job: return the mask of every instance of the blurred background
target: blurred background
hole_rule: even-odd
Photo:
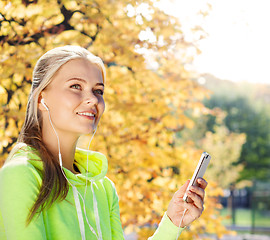
[[[270,96],[269,47],[270,37],[269,26],[270,18],[269,11],[270,3],[266,0],[189,0],[137,0],[80,0],[20,0],[6,1],[1,0],[0,5],[0,136],[0,167],[15,143],[24,119],[29,91],[31,86],[31,74],[37,59],[49,49],[68,44],[82,46],[102,58],[106,66],[107,74],[105,93],[106,109],[90,148],[103,153],[109,158],[108,177],[115,182],[120,201],[121,219],[127,239],[147,239],[155,230],[173,194],[192,174],[203,151],[207,151],[213,156],[205,177],[209,183],[203,216],[182,233],[181,239],[270,239]],[[87,147],[89,136],[83,136],[80,141],[80,147]]]

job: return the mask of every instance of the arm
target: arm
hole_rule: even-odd
[[[183,230],[183,228],[179,228],[173,224],[167,215],[167,213],[166,211],[157,229],[152,237],[148,238],[148,240],[161,240],[165,239],[170,240],[175,240],[177,237],[179,231],[179,236]]]
[[[17,239],[38,239],[36,240],[46,239],[46,233],[43,221],[42,213],[33,219],[30,224],[26,227],[26,220],[29,212],[35,201],[39,191],[39,184],[34,172],[38,174],[32,165],[26,163],[22,163],[14,160],[5,165],[0,171],[0,219],[2,216],[2,221],[0,221],[0,231],[4,233],[4,239],[16,240]]]

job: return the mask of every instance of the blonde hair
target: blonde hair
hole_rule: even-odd
[[[43,142],[42,137],[42,116],[38,108],[38,99],[42,91],[49,85],[57,71],[66,63],[75,59],[85,59],[98,66],[102,73],[104,84],[106,76],[104,64],[100,58],[94,55],[82,47],[66,45],[68,46],[58,47],[53,49],[45,53],[37,62],[33,72],[33,77],[32,86],[28,101],[25,121],[23,125],[19,136],[18,141],[26,144],[37,150],[43,162],[43,173],[42,184],[36,200],[29,213],[26,224],[30,223],[36,213],[39,213],[46,208],[51,206],[57,199],[63,200],[66,198],[69,188],[66,180],[62,173],[58,160],[52,154]]]

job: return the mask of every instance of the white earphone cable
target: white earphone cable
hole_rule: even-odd
[[[87,150],[89,151],[90,149],[90,145],[94,136],[96,132],[97,128],[95,128],[94,132],[89,142]],[[88,159],[89,153],[88,151],[87,153],[87,175],[88,173],[88,163],[89,157]],[[85,197],[87,189],[87,178],[86,180],[86,185],[84,195],[84,200],[85,198]]]
[[[61,168],[62,166],[62,160],[60,148],[60,143],[58,135],[54,127],[51,119],[50,112],[47,106],[46,108],[49,114],[49,120],[52,127],[56,135],[58,144],[58,148],[59,152],[58,153],[59,157],[59,161]]]
[[[75,186],[69,181],[64,172],[63,169],[62,165],[60,165],[61,171],[63,175],[67,181],[71,186],[73,190],[74,195],[75,197],[75,202],[78,215],[78,220],[79,220],[82,237],[82,240],[86,239],[85,238],[84,234],[85,235],[82,218],[81,214],[82,214],[80,210],[78,213],[78,208],[80,208],[80,204],[76,199],[79,199],[75,196],[79,196],[83,202],[84,209],[84,213],[86,221],[91,231],[96,237],[98,239],[100,239],[97,234],[95,230],[93,228],[89,222],[86,212],[85,201],[85,195],[83,198],[82,196]],[[61,153],[59,150],[59,162],[62,163],[62,160]],[[58,134],[57,137],[58,139]],[[86,183],[87,185],[87,182]]]
[[[179,238],[180,234],[180,229],[185,215],[187,211],[187,209],[185,209],[183,213],[178,227],[178,231],[177,235],[176,240]]]
[[[82,239],[83,240],[85,240],[85,232],[82,215],[81,209],[78,196],[80,196],[80,197],[83,202],[84,208],[84,212],[85,218],[89,227],[91,231],[96,237],[96,238],[100,240],[100,238],[97,234],[96,232],[90,224],[87,217],[86,213],[85,202],[85,197],[87,185],[87,178],[86,181],[86,186],[84,194],[84,199],[82,196],[75,186],[68,180],[63,170],[62,161],[61,151],[60,146],[60,142],[59,137],[56,130],[55,129],[51,119],[50,112],[47,106],[45,104],[45,107],[49,114],[49,120],[52,127],[54,131],[57,138],[58,146],[58,151],[59,149],[58,155],[60,167],[62,173],[65,178],[70,185],[72,187],[75,201],[78,217],[80,228]],[[90,144],[95,134],[96,130],[96,128],[91,138],[88,146],[88,150],[89,150]],[[88,152],[87,154],[87,174],[88,172]]]

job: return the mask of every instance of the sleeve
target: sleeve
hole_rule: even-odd
[[[46,239],[46,233],[42,213],[36,217],[34,217],[30,224],[26,227],[26,220],[29,212],[35,201],[39,191],[39,183],[33,171],[37,171],[33,167],[26,164],[19,164],[10,162],[3,167],[0,171],[0,220],[0,230],[5,237],[3,239],[16,240],[18,239],[23,240],[30,239],[41,240]]]
[[[119,200],[114,184],[112,183],[114,191],[113,192],[113,202],[110,217],[112,233],[112,239],[115,240],[124,240],[122,225],[120,218],[119,201]]]
[[[179,228],[173,224],[167,215],[166,211],[157,229],[152,237],[148,238],[148,240],[165,240],[163,239],[170,240],[174,240],[178,239],[177,236],[179,236],[183,230],[185,228]]]

